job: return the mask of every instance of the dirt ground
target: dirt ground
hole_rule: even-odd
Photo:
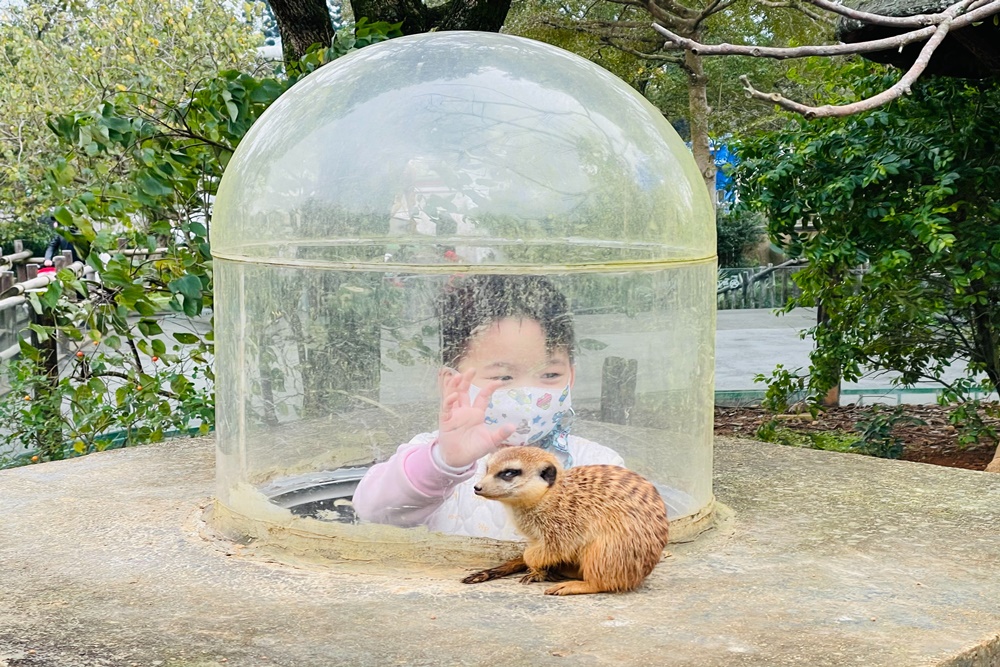
[[[936,405],[906,405],[903,412],[907,416],[921,420],[924,424],[898,423],[891,432],[903,440],[903,460],[976,470],[983,470],[992,459],[997,445],[985,438],[975,445],[963,446],[958,443],[959,430],[948,422],[949,408]],[[858,407],[850,405],[828,409],[815,420],[810,420],[808,414],[797,417],[780,418],[781,426],[797,431],[838,431],[842,433],[857,433],[856,424],[871,414],[871,406]],[[721,435],[734,435],[752,438],[761,424],[771,416],[761,407],[715,407],[715,433]],[[986,419],[1000,434],[1000,419]]]

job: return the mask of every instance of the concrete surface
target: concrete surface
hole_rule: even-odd
[[[718,441],[716,495],[734,514],[694,543],[675,545],[641,590],[631,594],[558,598],[542,596],[543,584],[524,586],[511,579],[468,587],[457,582],[466,572],[458,568],[384,570],[371,565],[294,567],[271,562],[253,549],[214,539],[201,522],[213,485],[213,446],[210,437],[109,452],[0,472],[0,667],[288,665],[688,665],[702,667],[823,665],[987,667],[1000,664],[1000,475],[733,440]]]

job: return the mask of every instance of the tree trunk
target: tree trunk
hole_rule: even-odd
[[[370,22],[381,21],[392,23],[402,23],[401,30],[406,35],[427,32],[431,30],[468,30],[498,32],[502,27],[510,8],[511,0],[451,0],[443,4],[431,7],[418,0],[351,0],[352,11],[356,19],[366,17]]]
[[[972,336],[975,347],[974,354],[974,359],[982,362],[990,382],[995,390],[1000,390],[1000,344],[998,332],[1000,328],[993,300],[989,299],[986,304],[975,303],[971,308],[971,320]],[[993,459],[984,470],[990,472],[1000,473],[1000,447],[998,447]],[[988,287],[981,281],[974,281],[971,286],[975,293],[989,293]]]
[[[684,68],[688,75],[689,81],[688,89],[689,95],[690,129],[693,156],[702,176],[714,208],[717,202],[716,185],[716,169],[710,144],[708,129],[708,116],[711,111],[707,97],[707,77],[704,72],[702,58],[691,51],[685,51]],[[697,41],[699,36],[696,34],[689,37]]]
[[[840,406],[842,380],[839,376],[839,371],[838,376],[837,383],[829,389],[823,398],[821,403],[823,407],[827,408]],[[829,319],[824,303],[821,300],[817,305],[817,326],[822,327],[828,325]]]
[[[282,43],[283,57],[286,66],[301,59],[312,44],[319,44],[324,47],[331,46],[334,34],[331,19],[325,0],[270,0],[270,5],[277,22]]]

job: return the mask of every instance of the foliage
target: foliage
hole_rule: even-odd
[[[882,458],[897,459],[903,455],[904,444],[901,438],[893,434],[894,427],[901,424],[913,424],[926,425],[924,421],[918,418],[906,415],[904,405],[898,405],[890,411],[884,410],[882,406],[872,405],[868,416],[858,421],[857,428],[861,435],[860,439],[851,446],[852,450],[859,453]]]
[[[960,401],[949,415],[949,423],[958,429],[958,444],[963,447],[972,446],[983,440],[996,442],[998,438],[996,428],[985,420],[985,417],[995,418],[1000,417],[1000,406],[996,403],[988,403],[976,398]]]
[[[5,222],[0,222],[0,254],[7,254],[13,251],[13,241],[18,240],[24,241],[24,248],[32,250],[36,256],[40,256],[53,235],[52,227],[41,220],[27,216]]]
[[[736,268],[756,265],[756,261],[746,256],[765,239],[765,229],[766,221],[759,212],[746,212],[736,213],[720,208],[716,211],[716,228],[718,263],[720,267]]]
[[[607,69],[631,85],[664,113],[686,140],[690,121],[689,92],[690,77],[677,60],[681,52],[665,52],[658,50],[663,40],[651,27],[653,19],[643,7],[604,0],[593,2],[533,0],[514,4],[504,31],[555,45],[587,58]],[[815,86],[808,76],[788,77],[787,72],[795,66],[788,62],[759,58],[725,58],[705,58],[710,103],[709,132],[712,137],[721,137],[760,127],[778,128],[783,118],[767,105],[747,103],[738,78],[746,74],[760,88],[796,95]],[[812,21],[797,10],[764,9],[754,3],[731,3],[729,7],[707,19],[701,27],[706,42],[747,43],[770,46],[820,43],[833,37],[828,27]],[[678,4],[699,5],[704,4],[684,2]]]
[[[93,109],[115,91],[142,91],[145,96],[142,114],[155,116],[160,100],[178,100],[197,82],[227,68],[248,69],[254,67],[259,36],[224,3],[208,3],[185,0],[121,0],[113,3],[57,2],[46,0],[11,4],[0,10],[0,80],[4,81],[0,107],[0,222],[20,226],[62,203],[46,185],[45,175],[55,156],[65,151],[44,124],[48,116],[74,109]]]
[[[317,45],[310,49],[302,59],[288,68],[288,75],[293,79],[297,79],[317,69],[323,65],[352,51],[379,42],[396,37],[402,36],[401,23],[390,24],[385,22],[369,23],[367,19],[362,17],[356,23],[336,33],[333,43],[328,48]]]
[[[760,440],[777,444],[846,453],[854,451],[853,447],[857,440],[857,436],[853,434],[833,431],[799,431],[781,426],[776,420],[772,419],[762,423],[755,435]]]
[[[10,367],[10,383],[24,400],[8,402],[0,412],[0,429],[8,430],[41,459],[84,453],[106,446],[108,431],[118,431],[122,445],[161,439],[167,430],[209,429],[214,419],[211,311],[215,286],[208,237],[212,199],[231,153],[259,115],[300,77],[298,73],[286,78],[256,77],[232,69],[200,81],[175,104],[139,89],[118,89],[92,110],[53,116],[47,125],[70,152],[51,161],[44,180],[51,201],[66,202],[53,212],[60,227],[101,279],[87,283],[64,269],[45,292],[30,294],[36,320],[31,327],[36,344],[21,343],[22,361]],[[393,35],[393,25],[360,25],[360,35],[344,35],[345,42],[312,52],[298,70],[305,73],[349,50]],[[64,336],[79,348],[66,367],[58,371],[49,350],[56,336]],[[161,326],[164,313],[192,319],[191,330],[165,335]],[[128,247],[143,249],[149,254],[128,254],[117,249],[122,235]]]
[[[767,387],[762,403],[762,407],[775,414],[785,413],[789,408],[789,403],[804,396],[808,379],[808,375],[803,374],[801,368],[790,371],[781,364],[777,364],[770,378],[760,373],[754,377],[754,383],[766,383]],[[818,407],[814,405],[810,405],[810,410],[814,415]]]
[[[1000,195],[996,119],[1000,110],[1000,81],[977,83],[950,79],[926,79],[914,84],[912,94],[878,110],[847,118],[816,121],[792,120],[784,129],[750,138],[740,146],[741,162],[735,171],[743,209],[766,213],[770,238],[783,245],[790,256],[808,258],[808,263],[794,278],[803,291],[788,307],[822,305],[827,320],[810,331],[816,342],[806,386],[815,402],[842,379],[854,382],[867,373],[897,371],[901,385],[934,379],[947,389],[946,398],[962,400],[971,388],[994,389],[1000,384]],[[855,61],[844,66],[814,65],[827,72],[826,101],[837,102],[867,96],[885,88],[897,75],[875,65]],[[956,383],[945,380],[942,372],[956,360],[968,363],[968,376]]]
[[[882,458],[898,459],[903,455],[904,444],[901,438],[893,434],[894,427],[903,424],[925,424],[924,420],[904,414],[905,406],[900,405],[891,410],[885,410],[883,406],[873,405],[869,411],[868,416],[858,421],[855,434],[836,431],[802,431],[782,426],[776,417],[765,421],[759,426],[755,435],[759,440],[779,444],[846,453],[854,453]]]

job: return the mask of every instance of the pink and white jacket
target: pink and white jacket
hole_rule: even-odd
[[[374,465],[360,481],[353,498],[354,511],[362,520],[405,527],[422,525],[433,531],[460,535],[518,541],[524,539],[515,529],[503,505],[496,501],[487,500],[475,495],[473,487],[485,471],[486,456],[465,470],[452,469],[445,465],[436,452],[437,432],[417,434],[409,443],[401,445],[393,456],[384,462]],[[568,449],[574,465],[606,464],[624,466],[624,460],[611,449],[571,434],[568,439]],[[565,455],[553,452],[562,459]]]

